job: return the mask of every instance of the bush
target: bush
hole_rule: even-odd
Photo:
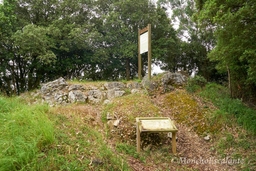
[[[204,77],[197,75],[193,78],[189,78],[187,82],[186,89],[188,92],[193,93],[201,89],[207,84],[207,80]]]

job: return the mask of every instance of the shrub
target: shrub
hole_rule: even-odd
[[[193,78],[189,78],[187,82],[186,89],[188,92],[193,93],[201,89],[207,84],[207,80],[204,77],[197,75]]]

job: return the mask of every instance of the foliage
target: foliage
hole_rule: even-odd
[[[253,34],[256,30],[255,23],[256,21],[255,16],[256,8],[255,1],[251,0],[231,1],[208,0],[206,1],[198,1],[198,4],[202,9],[199,14],[200,21],[203,27],[207,27],[210,25],[215,27],[215,36],[217,40],[216,46],[213,50],[209,55],[210,60],[217,62],[217,69],[222,72],[229,72],[230,87],[233,90],[231,96],[242,98],[240,97],[250,98],[254,96],[255,92],[256,83],[256,79],[255,75],[256,71],[255,65],[256,61],[256,51],[255,53],[256,46],[253,42],[255,39],[255,34]]]
[[[189,78],[187,82],[186,89],[188,92],[193,93],[201,89],[207,84],[207,80],[204,77],[197,75],[193,78]]]
[[[174,71],[181,70],[186,70],[190,74],[195,70],[197,70],[199,74],[203,76],[208,80],[214,80],[218,76],[215,71],[214,66],[215,66],[214,62],[210,62],[207,57],[207,53],[211,50],[215,43],[213,36],[213,28],[209,27],[206,29],[200,27],[197,17],[198,10],[194,1],[192,0],[161,0],[157,2],[163,5],[162,6],[172,9],[171,21],[175,26],[177,30],[177,34],[180,39],[178,43],[174,48],[178,49],[177,53],[175,57],[174,62],[169,63],[164,60],[168,65],[167,65],[170,69]]]
[[[11,0],[5,0],[5,4],[0,6],[0,19],[1,25],[0,36],[1,40],[0,47],[0,58],[1,68],[0,85],[1,91],[8,95],[16,94],[36,88],[43,82],[55,79],[59,77],[72,78],[84,77],[96,80],[107,80],[128,79],[136,77],[137,69],[137,51],[138,28],[144,28],[148,23],[152,24],[152,34],[153,58],[160,60],[167,58],[173,58],[176,52],[175,45],[177,41],[175,32],[165,11],[161,8],[150,1],[146,0],[112,1],[65,0],[60,2],[56,0],[50,0],[46,2],[43,0],[33,1],[23,0],[19,1]],[[145,65],[147,60],[144,56],[143,60]]]

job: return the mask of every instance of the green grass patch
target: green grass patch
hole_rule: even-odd
[[[209,83],[211,84],[207,84],[205,88],[200,92],[200,95],[205,98],[210,100],[213,104],[219,108],[218,114],[220,115],[220,114],[227,118],[227,122],[230,117],[224,116],[227,115],[235,116],[237,123],[244,127],[247,130],[251,132],[255,135],[256,135],[256,111],[245,106],[243,102],[242,101],[238,99],[234,99],[230,98],[228,91],[228,89],[220,85],[215,84],[213,83]]]
[[[202,101],[200,105],[199,104],[199,99],[197,99],[190,94],[183,90],[177,90],[167,94],[165,97],[165,102],[166,106],[171,109],[171,112],[176,122],[184,124],[193,128],[193,130],[199,134],[200,135],[207,133],[214,133],[219,131],[221,127],[221,126],[218,122],[214,122],[211,118],[210,113],[212,112],[208,107],[204,107],[208,105],[206,102],[204,105]]]
[[[117,151],[120,152],[124,153],[130,156],[134,156],[132,157],[143,160],[144,159],[140,158],[141,156],[137,153],[136,148],[134,145],[130,145],[123,143],[118,143],[116,146]]]
[[[113,99],[113,102],[107,105],[105,105],[103,111],[102,115],[103,119],[101,120],[106,121],[106,117],[107,113],[118,116],[119,117],[125,119],[127,119],[129,122],[134,123],[136,117],[150,117],[158,116],[160,115],[160,111],[158,107],[152,103],[152,102],[149,96],[143,93],[133,93],[135,94],[131,94],[121,97],[123,98],[119,98]]]
[[[19,99],[15,98],[8,98],[0,97],[0,138],[0,170],[24,170],[29,165],[36,165],[38,159],[44,155],[44,151],[48,150],[50,145],[54,142],[54,130],[52,122],[47,118],[46,112],[48,111],[48,107],[44,105],[40,105],[30,106],[23,104]]]

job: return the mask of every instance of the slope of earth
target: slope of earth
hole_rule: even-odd
[[[188,94],[183,90],[176,90],[170,93],[157,96],[153,98],[144,93],[131,94],[126,96],[114,99],[112,103],[101,106],[99,105],[92,105],[76,104],[69,106],[60,106],[52,109],[52,113],[64,117],[68,120],[69,125],[62,122],[59,123],[58,129],[68,131],[68,135],[73,134],[73,138],[68,136],[67,139],[77,139],[77,135],[83,136],[82,131],[86,126],[88,132],[90,128],[101,134],[103,138],[102,140],[114,154],[121,156],[124,162],[127,162],[131,170],[145,171],[148,170],[237,170],[237,165],[228,164],[217,155],[212,142],[203,140],[205,135],[221,128],[218,124],[213,129],[205,116],[209,111],[214,110],[214,106],[201,102],[199,98],[194,97]],[[142,151],[139,155],[136,151],[136,137],[135,118],[139,116],[141,117],[160,116],[167,116],[174,120],[178,129],[177,150],[177,154],[173,155],[171,151],[171,142],[167,135],[163,133],[142,134]],[[89,147],[93,152],[86,154],[82,145],[74,143],[75,146],[82,149],[82,153],[74,147],[69,152],[66,148],[65,156],[73,153],[78,153],[77,160],[80,160],[85,167],[90,166],[91,169],[99,170],[109,168],[102,165],[90,165],[94,157],[99,158],[103,163],[106,159],[103,155],[98,155],[104,152],[97,150],[97,143]],[[94,141],[89,139],[85,136],[83,141]],[[85,162],[81,161],[86,158],[92,159]]]
[[[198,170],[202,171],[211,170],[223,171],[234,170],[246,170],[246,168],[254,168],[255,159],[250,163],[244,159],[248,155],[252,156],[256,153],[255,144],[255,140],[244,130],[236,125],[224,125],[211,115],[218,109],[209,102],[195,95],[188,94],[184,89],[175,89],[174,91],[164,94],[161,93],[150,96],[145,92],[141,92],[127,95],[113,99],[109,104],[98,105],[77,103],[64,106],[57,106],[51,108],[49,116],[51,120],[55,121],[57,142],[50,147],[48,157],[43,158],[47,164],[49,168],[45,170],[108,170],[132,170],[136,171],[159,170]],[[177,140],[177,154],[174,155],[171,151],[171,139],[164,133],[142,133],[142,150],[139,155],[136,151],[136,132],[135,121],[136,117],[151,117],[154,116],[160,116],[169,117],[174,120],[178,129]],[[247,144],[252,145],[249,148]]]
[[[106,113],[111,115],[112,113],[118,115],[117,118],[122,118],[119,126],[108,128],[109,134],[107,141],[120,152],[124,153],[128,155],[127,159],[133,170],[214,170],[235,170],[237,169],[235,165],[229,165],[217,155],[211,142],[204,140],[203,136],[207,136],[207,133],[217,131],[220,129],[220,125],[212,127],[208,122],[207,113],[214,109],[214,106],[208,104],[209,107],[205,107],[206,104],[202,105],[200,100],[188,94],[183,90],[176,90],[170,93],[152,97],[142,94],[135,94],[126,96],[126,97],[115,99],[112,104],[104,107],[103,116],[104,119],[106,117]],[[135,152],[136,142],[135,118],[139,116],[141,117],[150,116],[162,116],[169,117],[175,121],[178,128],[177,150],[177,154],[173,155],[171,151],[171,142],[166,134],[150,134],[142,135],[142,146],[143,150],[140,155],[130,151],[126,148],[132,148]]]

